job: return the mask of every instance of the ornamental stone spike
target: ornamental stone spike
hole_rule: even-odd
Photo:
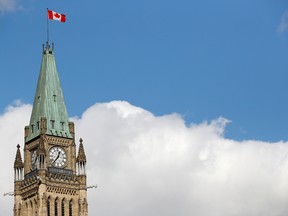
[[[82,162],[86,163],[86,157],[83,144],[83,140],[81,137],[79,141],[80,141],[80,142],[78,154],[77,159],[77,163],[81,163]]]
[[[14,164],[14,168],[17,168],[22,169],[24,167],[24,163],[23,165],[20,149],[20,145],[18,143],[17,148],[17,150]]]

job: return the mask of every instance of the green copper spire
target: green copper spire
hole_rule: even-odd
[[[38,81],[36,93],[34,100],[33,108],[29,126],[29,130],[28,135],[26,138],[26,142],[38,136],[42,133],[62,137],[72,138],[72,137],[69,131],[69,121],[67,112],[57,70],[54,55],[54,46],[52,43],[52,50],[47,42],[46,43],[46,48],[43,44],[43,51],[42,62],[39,76]],[[42,120],[46,118],[46,122]]]

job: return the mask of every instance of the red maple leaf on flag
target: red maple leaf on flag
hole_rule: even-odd
[[[58,20],[60,18],[60,14],[59,13],[55,13],[54,15]]]

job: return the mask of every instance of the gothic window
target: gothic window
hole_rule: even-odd
[[[47,216],[50,216],[50,198],[48,198],[47,203]]]
[[[73,212],[72,205],[72,200],[70,200],[69,205],[69,216],[72,216],[73,214],[73,213],[72,210]]]
[[[65,216],[65,201],[63,198],[61,205],[61,209],[62,213],[61,216]]]
[[[54,208],[55,216],[58,216],[58,199],[57,198],[55,199]]]
[[[38,120],[37,124],[37,128],[39,131],[40,127],[40,122]]]
[[[34,133],[34,125],[31,125],[31,133]]]

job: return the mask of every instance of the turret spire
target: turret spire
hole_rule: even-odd
[[[15,181],[19,181],[23,180],[23,172],[24,164],[23,164],[20,150],[20,146],[18,143],[17,148],[17,149],[14,165],[14,179]]]
[[[20,168],[20,169],[24,167],[23,164],[20,150],[20,146],[18,143],[17,148],[17,150],[14,164],[14,168]]]
[[[86,175],[86,157],[84,149],[83,142],[82,138],[80,138],[80,142],[78,154],[76,162],[77,162],[78,168],[78,174],[81,175]]]
[[[42,133],[62,137],[72,138],[72,137],[69,131],[69,121],[65,103],[56,66],[54,55],[54,43],[51,48],[47,41],[45,48],[43,44],[43,49],[42,62],[39,75],[36,93],[34,100],[33,108],[29,126],[29,130],[26,142],[35,138]],[[44,121],[46,125],[43,124]]]

